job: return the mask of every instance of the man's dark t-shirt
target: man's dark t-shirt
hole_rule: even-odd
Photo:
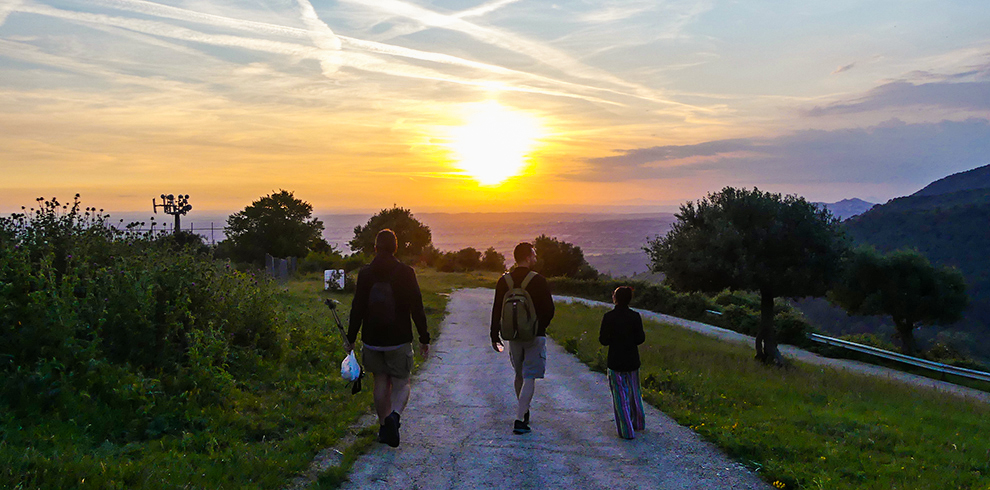
[[[555,309],[547,280],[544,276],[537,274],[530,282],[526,289],[533,301],[538,321],[537,336],[546,336],[546,330],[554,315]],[[491,327],[491,338],[493,343],[500,342],[500,328],[503,300],[509,289],[504,277],[500,277],[496,285],[495,296],[493,305]],[[524,267],[517,267],[510,272],[514,285],[520,285],[531,269]]]
[[[370,264],[359,270],[355,295],[352,303],[347,337],[351,344],[355,343],[358,333],[367,314],[370,292],[375,281],[389,280],[395,298],[396,312],[396,321],[394,325],[379,329],[365,328],[362,335],[363,344],[381,347],[394,346],[412,342],[412,324],[414,320],[421,344],[429,344],[431,339],[428,330],[421,292],[413,268],[401,263],[394,256],[386,254],[377,254]]]

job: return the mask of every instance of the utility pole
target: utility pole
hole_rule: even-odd
[[[193,208],[188,203],[189,195],[181,195],[176,196],[172,194],[162,194],[161,197],[163,204],[157,204],[156,199],[153,198],[153,210],[157,215],[157,210],[160,206],[165,214],[173,215],[175,220],[173,233],[180,233],[180,216],[184,215]]]

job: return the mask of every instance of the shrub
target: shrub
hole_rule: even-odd
[[[585,279],[596,279],[599,273],[588,264],[584,257],[582,249],[576,245],[544,235],[535,238],[533,243],[537,253],[537,262],[536,269],[548,277],[564,276]]]
[[[635,289],[631,306],[687,319],[706,322],[744,334],[754,335],[759,331],[760,318],[758,298],[753,293],[724,291],[712,298],[700,293],[678,293],[666,286],[636,281],[609,280],[584,280],[561,277],[549,278],[550,285],[554,294],[572,295],[611,303],[612,292],[620,285],[631,286]],[[779,342],[802,346],[809,344],[805,334],[812,329],[806,319],[785,301],[777,301],[774,307]],[[722,315],[712,318],[708,310],[721,310]]]
[[[806,346],[810,344],[807,334],[810,330],[808,322],[800,312],[789,308],[774,315],[774,323],[777,330],[778,342],[798,346]]]
[[[228,262],[214,260],[197,245],[151,233],[142,234],[109,226],[106,216],[92,209],[81,210],[78,197],[70,207],[53,199],[26,213],[0,219],[0,367],[0,402],[19,413],[43,412],[55,417],[73,417],[80,423],[92,423],[94,437],[137,439],[176,430],[191,419],[185,412],[222,401],[241,368],[250,371],[250,359],[274,358],[280,354],[279,330],[284,320],[274,288],[266,279],[236,270]]]
[[[425,256],[431,259],[429,263],[439,271],[444,272],[461,272],[481,270],[495,270],[500,271],[504,269],[504,265],[500,265],[495,267],[494,263],[501,259],[503,263],[505,258],[490,248],[486,251],[483,260],[482,253],[472,247],[467,247],[456,252],[442,252],[435,249],[427,251]],[[489,261],[487,264],[485,260]]]
[[[301,273],[312,273],[317,272],[322,274],[323,270],[338,269],[343,269],[344,257],[338,252],[331,249],[326,251],[311,251],[298,263],[298,271]]]
[[[484,270],[497,272],[501,272],[506,269],[505,262],[505,256],[502,254],[496,251],[494,247],[489,247],[484,253],[482,257],[480,267]]]

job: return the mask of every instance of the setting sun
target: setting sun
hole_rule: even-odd
[[[494,101],[471,105],[465,117],[464,125],[451,129],[449,147],[454,152],[457,166],[467,175],[478,181],[482,185],[497,185],[509,178],[521,174],[525,167],[527,159],[541,133],[540,125],[533,116],[507,108]]]

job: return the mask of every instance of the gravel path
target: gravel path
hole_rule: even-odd
[[[511,431],[515,408],[511,369],[506,352],[499,354],[491,350],[488,332],[493,289],[472,289],[453,292],[433,356],[414,378],[412,397],[402,419],[402,444],[397,450],[378,444],[358,460],[344,488],[417,489],[486,488],[538,489],[647,488],[678,489],[772,489],[744,467],[730,460],[715,447],[645,403],[647,429],[632,442],[617,438],[606,377],[590,370],[552,341],[548,341],[548,378],[538,381],[532,412],[532,434],[514,435]]]
[[[943,392],[951,395],[990,403],[990,393],[946,382],[883,367],[852,360],[829,358],[788,345],[779,345],[780,351],[786,357],[813,365],[830,367],[896,381],[915,386]],[[649,311],[636,309],[643,317],[664,323],[674,324],[700,333],[727,341],[754,346],[756,341],[753,337],[715,326]],[[591,306],[612,308],[611,304],[603,302],[565,296],[554,296],[555,302],[585,304]]]

